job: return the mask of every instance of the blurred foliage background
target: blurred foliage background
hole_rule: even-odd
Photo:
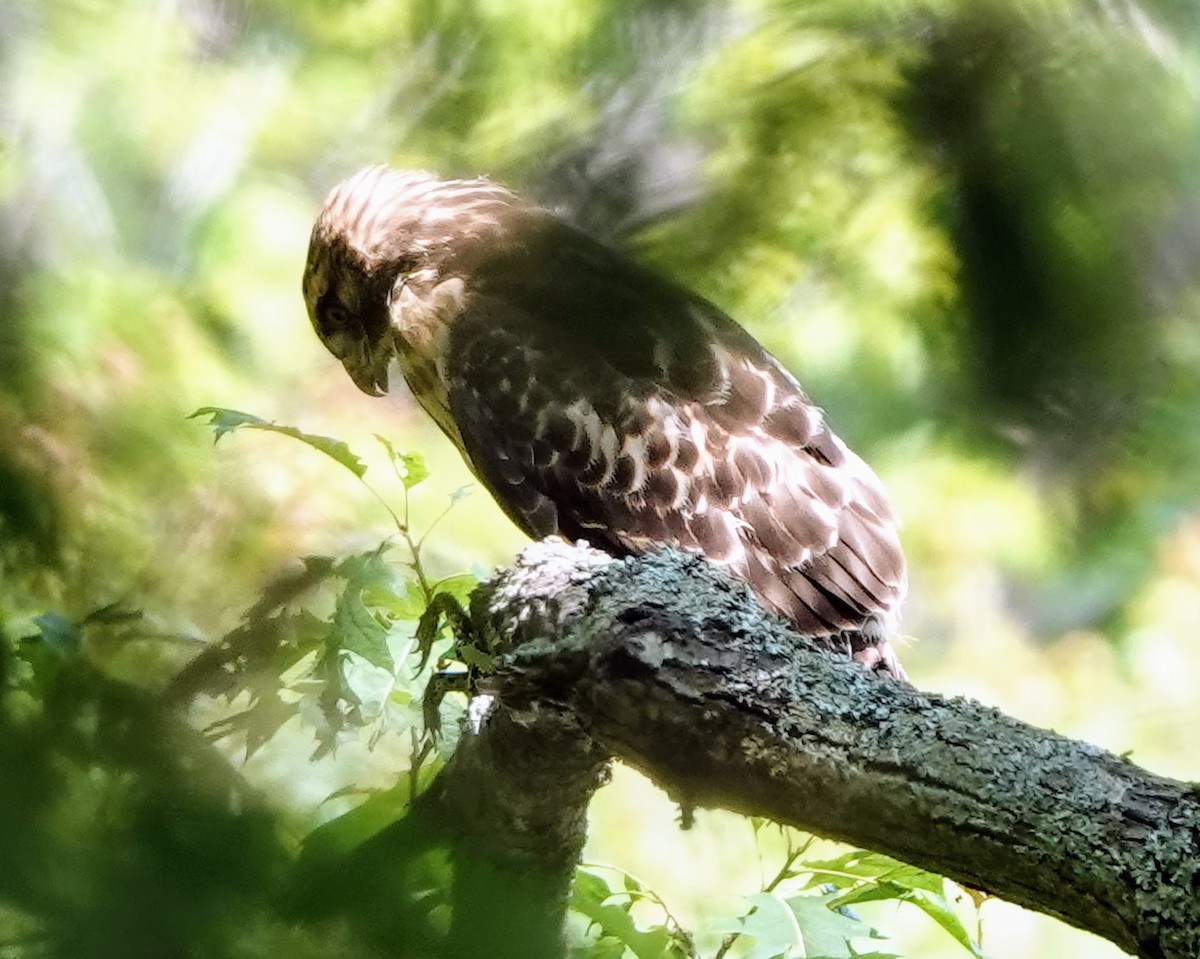
[[[834,426],[886,479],[903,517],[913,577],[902,656],[919,686],[977,697],[1029,721],[1098,743],[1170,776],[1199,779],[1200,641],[1200,12],[1191,0],[673,0],[306,0],[12,0],[0,3],[0,616],[7,687],[0,747],[0,956],[186,954],[200,942],[214,955],[363,953],[344,929],[270,925],[255,905],[305,832],[352,803],[348,790],[389,787],[410,760],[403,728],[347,741],[316,763],[301,719],[290,720],[244,764],[239,743],[223,740],[224,762],[197,730],[221,708],[200,702],[186,718],[143,697],[240,621],[265,587],[307,557],[368,550],[392,532],[386,512],[347,474],[305,446],[262,433],[221,442],[187,414],[206,404],[233,407],[351,443],[375,475],[387,464],[371,433],[426,454],[433,477],[411,492],[414,526],[426,528],[470,475],[401,389],[382,401],[361,396],[309,331],[298,289],[309,229],[326,190],[371,161],[501,179],[717,302],[769,346],[829,411]],[[694,831],[678,831],[674,808],[647,782],[622,769],[595,802],[589,855],[639,874],[692,930],[773,872],[747,823],[703,812]],[[523,540],[482,492],[457,503],[425,546],[425,562],[440,575],[508,561]],[[993,901],[982,906],[983,944],[993,957],[1109,957],[1111,946]],[[961,955],[937,927],[893,904],[872,917],[909,956]]]

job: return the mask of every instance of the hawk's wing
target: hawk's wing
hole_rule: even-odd
[[[742,330],[713,306],[659,280],[652,289],[621,285],[621,273],[608,273],[611,282],[590,291],[574,288],[561,305],[537,290],[513,290],[500,280],[467,301],[448,334],[444,373],[449,409],[473,469],[513,520],[534,538],[558,532],[618,553],[642,553],[664,543],[704,555],[745,579],[764,603],[793,620],[807,636],[888,627],[905,589],[904,565],[893,518],[876,476],[828,428],[793,379]]]

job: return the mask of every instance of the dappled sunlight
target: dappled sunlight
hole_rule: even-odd
[[[417,649],[417,619],[444,582],[457,598],[527,542],[407,390],[395,368],[387,397],[364,396],[313,333],[300,289],[312,223],[327,189],[360,165],[376,162],[504,181],[726,311],[775,353],[881,477],[900,515],[911,584],[896,646],[917,687],[974,699],[1181,779],[1200,780],[1200,230],[1200,31],[1186,3],[742,2],[720,5],[506,2],[88,4],[52,0],[0,10],[0,653],[0,719],[27,734],[0,790],[2,871],[87,846],[76,900],[24,898],[0,877],[0,953],[32,926],[49,930],[42,956],[70,955],[65,924],[115,916],[94,956],[141,954],[114,932],[158,867],[139,872],[125,899],[114,893],[104,836],[171,871],[138,814],[195,801],[209,826],[253,808],[292,854],[314,827],[421,776],[422,689],[438,659],[486,671],[489,652],[459,649],[440,620],[432,647]],[[586,856],[635,874],[713,956],[722,941],[709,920],[740,916],[786,852],[785,838],[731,814],[701,811],[688,831],[667,795],[621,766],[593,803]],[[995,901],[983,905],[983,948],[992,959],[1116,959],[1114,947],[1043,917]],[[136,735],[104,712],[128,692],[166,690],[185,664],[234,636],[251,650],[213,665],[181,711],[137,701],[158,726]],[[969,954],[920,910],[890,901],[860,907],[903,955],[945,959]],[[241,428],[216,442],[199,407],[238,411],[350,447],[366,474],[294,437]],[[259,912],[262,942],[243,943],[215,905],[229,890],[213,879],[206,956],[273,955],[284,934]],[[230,875],[254,887],[251,844],[224,839]],[[261,597],[307,567],[314,582],[264,611]],[[369,575],[336,564],[389,546]],[[314,956],[331,932],[288,931]],[[464,698],[452,692],[441,708],[456,730]],[[252,642],[278,628],[285,639],[268,655]],[[111,833],[87,831],[112,799]],[[129,733],[109,754],[97,729]],[[661,923],[655,903],[638,901],[639,920]],[[347,623],[360,646],[340,651]]]

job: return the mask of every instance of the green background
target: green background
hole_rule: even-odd
[[[75,938],[55,926],[54,955],[131,955],[173,936],[207,936],[213,955],[336,951],[336,937],[229,920],[275,854],[220,831],[250,827],[216,817],[186,859],[204,873],[207,898],[166,891],[155,929],[131,906],[167,862],[154,817],[121,819],[119,856],[88,825],[184,782],[206,795],[238,775],[293,840],[354,801],[336,790],[390,786],[409,759],[402,723],[345,740],[334,755],[310,763],[311,730],[293,718],[242,766],[242,743],[221,741],[232,765],[189,766],[203,746],[166,738],[118,777],[122,746],[88,739],[107,708],[136,730],[138,705],[61,693],[73,670],[153,691],[202,646],[234,627],[267,583],[305,557],[368,550],[393,531],[379,503],[327,458],[280,436],[247,433],[221,441],[187,414],[204,405],[231,407],[350,443],[395,503],[375,433],[426,455],[433,475],[412,492],[413,528],[424,529],[471,476],[402,388],[377,401],[361,395],[311,334],[298,289],[310,228],[325,191],[362,164],[381,161],[453,175],[486,174],[553,205],[654,268],[705,294],[750,329],[796,374],[842,436],[879,471],[898,506],[912,572],[900,654],[918,686],[977,698],[1024,719],[1123,753],[1162,774],[1199,779],[1200,587],[1200,17],[1192,2],[753,0],[724,4],[528,0],[310,2],[16,0],[0,6],[0,627],[7,645],[112,604],[143,613],[136,641],[100,631],[62,657],[53,691],[13,667],[9,683],[26,683],[11,716],[38,717],[40,731],[0,747],[0,955],[31,955],[52,916],[79,924]],[[679,831],[674,806],[639,776],[621,768],[594,804],[588,860],[614,862],[648,882],[692,931],[760,889],[773,853],[740,818],[701,812],[695,830]],[[524,540],[479,489],[457,503],[427,542],[424,561],[437,574],[484,570],[509,560]],[[1051,921],[993,901],[982,906],[983,946],[996,957],[1115,957],[1116,949]],[[920,913],[891,903],[868,915],[907,954],[932,958],[964,953]],[[185,733],[237,708],[217,699],[194,707]]]

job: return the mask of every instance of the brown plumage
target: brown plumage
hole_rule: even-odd
[[[531,203],[486,180],[452,181],[375,166],[362,171],[331,191],[314,229],[302,288],[316,333],[363,391],[376,396],[387,390],[389,362],[395,357],[415,397],[457,446],[475,473],[517,525],[535,539],[556,532],[617,554],[643,553],[665,543],[702,555],[747,581],[762,603],[793,621],[800,632],[881,672],[904,676],[888,643],[907,584],[892,508],[876,475],[827,428],[823,415],[787,371],[737,324],[709,302],[648,272]]]

